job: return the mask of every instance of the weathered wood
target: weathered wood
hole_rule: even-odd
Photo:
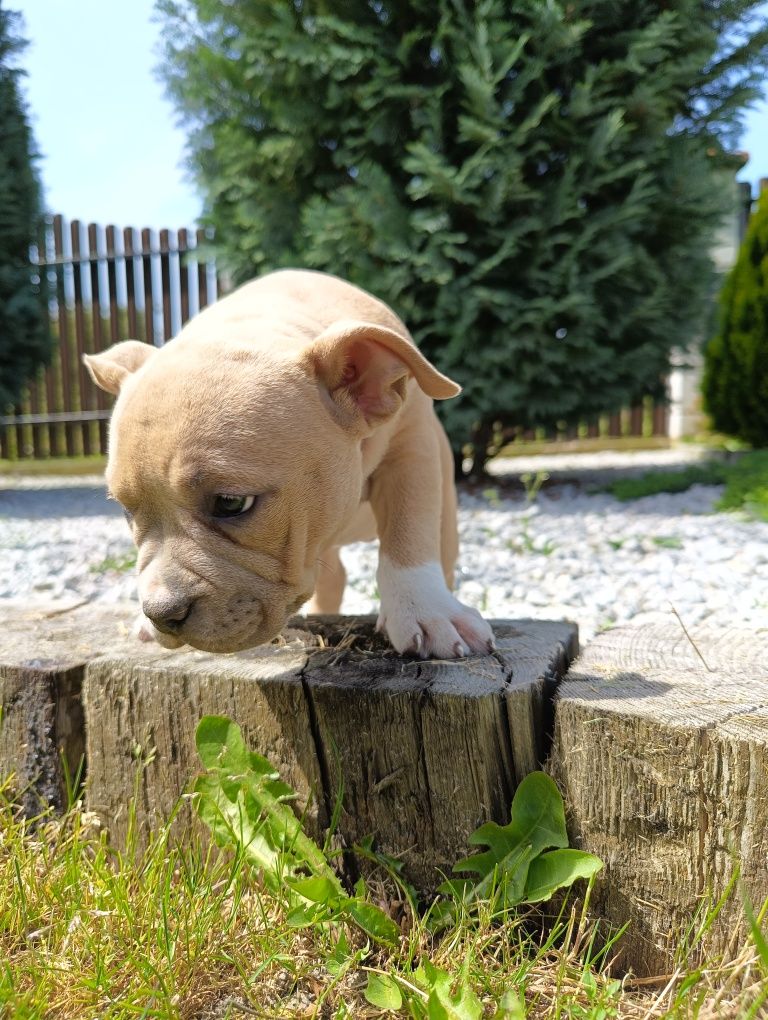
[[[497,655],[457,661],[423,661],[396,656],[383,639],[373,634],[370,620],[350,621],[331,617],[330,649],[312,654],[305,673],[330,800],[342,792],[341,834],[351,843],[375,832],[382,850],[402,857],[412,880],[425,889],[466,851],[468,835],[485,820],[507,821],[512,795],[521,777],[539,766],[543,757],[545,688],[562,674],[575,650],[575,628],[569,624],[493,621],[498,647]]]
[[[87,722],[88,807],[98,813],[119,845],[126,839],[128,803],[136,790],[139,825],[151,829],[168,819],[176,803],[200,769],[193,736],[199,719],[208,714],[228,715],[240,724],[250,745],[268,758],[298,794],[298,804],[313,835],[318,836],[327,824],[322,784],[309,713],[302,685],[302,673],[307,661],[307,633],[287,631],[285,645],[271,645],[227,657],[194,651],[165,652],[157,647],[139,657],[110,655],[92,662],[86,672],[83,695]],[[178,821],[184,827],[191,817],[184,810]]]
[[[193,733],[201,715],[228,714],[240,724],[253,747],[269,758],[298,793],[298,806],[316,836],[326,831],[337,797],[342,798],[337,836],[347,846],[372,833],[386,852],[403,857],[409,877],[423,887],[434,885],[466,849],[467,836],[484,820],[507,821],[511,797],[520,778],[540,764],[546,745],[547,708],[555,685],[576,650],[574,625],[525,621],[495,621],[498,652],[455,662],[415,660],[398,656],[374,631],[374,618],[334,617],[295,618],[277,643],[234,655],[213,655],[189,650],[169,652],[129,636],[130,611],[85,606],[34,622],[23,612],[5,624],[1,660],[34,680],[31,659],[44,647],[47,660],[78,671],[86,733],[87,799],[119,844],[126,838],[129,802],[135,793],[138,823],[147,829],[166,819],[198,769]],[[27,725],[23,705],[18,706],[19,731]],[[0,758],[0,770],[15,760],[10,751]]]
[[[4,779],[13,773],[18,796],[27,814],[33,816],[48,805],[60,810],[66,803],[68,776],[73,780],[81,766],[85,750],[85,729],[81,692],[86,663],[109,647],[121,646],[127,653],[134,643],[128,636],[129,611],[116,614],[114,610],[92,612],[85,626],[82,609],[66,612],[62,606],[31,608],[7,602],[3,604],[0,634],[0,773]]]
[[[616,925],[630,921],[623,943],[621,963],[641,974],[668,972],[681,934],[722,895],[738,865],[746,891],[757,910],[768,894],[768,631],[746,632],[693,628],[690,641],[680,626],[621,627],[599,636],[572,667],[557,694],[555,735],[551,768],[565,796],[573,838],[606,862],[591,903]],[[737,889],[699,942],[702,954],[736,949],[746,934],[741,896]]]

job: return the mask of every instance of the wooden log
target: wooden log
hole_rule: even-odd
[[[591,904],[616,926],[629,922],[619,963],[642,975],[670,972],[681,934],[704,921],[708,909],[725,891],[738,866],[746,892],[757,912],[768,893],[768,633],[693,627],[688,638],[680,626],[620,627],[597,637],[572,667],[557,694],[555,736],[550,767],[564,794],[573,841],[605,860]],[[737,888],[700,940],[695,953],[702,955],[733,952],[747,935],[741,895]]]
[[[374,631],[374,618],[334,617],[294,618],[276,643],[233,655],[215,655],[189,650],[167,651],[129,637],[130,610],[84,606],[56,616],[33,619],[27,610],[7,620],[1,660],[34,682],[33,658],[43,651],[52,668],[78,670],[85,732],[88,807],[98,813],[118,845],[126,839],[129,802],[135,794],[138,823],[147,830],[166,819],[198,770],[193,733],[201,715],[227,714],[240,724],[252,746],[268,757],[299,794],[297,806],[315,836],[324,835],[339,796],[338,840],[345,846],[373,833],[384,851],[403,857],[409,878],[424,888],[433,886],[467,848],[466,838],[483,820],[507,821],[512,794],[521,777],[541,764],[547,743],[548,709],[555,686],[576,651],[576,628],[568,623],[496,620],[497,653],[455,661],[423,661],[399,656]],[[12,746],[0,758],[1,771],[18,759]],[[23,705],[18,706],[18,731],[27,724]],[[50,740],[40,753],[51,755]]]
[[[142,655],[109,655],[89,663],[82,692],[87,722],[88,807],[98,813],[116,843],[123,846],[127,832],[129,802],[135,794],[138,824],[148,831],[165,822],[201,767],[193,740],[198,721],[206,714],[228,715],[239,724],[252,748],[268,758],[298,795],[298,806],[312,835],[320,836],[328,822],[311,721],[302,682],[312,635],[301,631],[286,631],[283,642],[227,656],[188,650],[167,652],[152,644]],[[192,816],[185,809],[178,815],[177,830],[186,828]]]
[[[550,692],[576,651],[575,629],[571,624],[493,621],[498,653],[455,661],[424,661],[396,656],[385,640],[373,632],[373,619],[327,618],[315,625],[330,648],[311,654],[304,673],[329,808],[340,792],[343,806],[338,830],[349,845],[375,833],[381,849],[404,860],[406,873],[421,888],[429,888],[466,850],[468,835],[485,820],[508,821],[511,799],[520,778],[541,765],[545,743],[546,706]]]
[[[134,642],[127,637],[130,612],[95,611],[85,627],[82,610],[67,611],[66,606],[29,607],[4,601],[0,637],[0,778],[4,779],[13,774],[16,793],[27,815],[33,817],[48,805],[59,811],[66,805],[68,782],[79,773],[85,752],[85,726],[82,701],[82,685],[87,661],[104,652],[105,647],[122,647],[127,652]]]

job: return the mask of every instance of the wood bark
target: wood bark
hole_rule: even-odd
[[[768,632],[694,628],[688,637],[680,626],[620,627],[597,637],[576,662],[559,689],[555,704],[555,737],[550,767],[564,794],[573,841],[600,856],[605,863],[591,904],[617,927],[629,921],[619,962],[640,974],[666,973],[674,967],[674,954],[683,933],[698,931],[712,905],[725,893],[739,868],[745,892],[757,912],[768,893]],[[695,945],[694,957],[736,950],[747,935],[741,891],[735,887],[717,916]]]
[[[314,836],[323,836],[339,803],[337,840],[346,847],[372,834],[385,852],[403,858],[407,877],[424,889],[433,887],[467,849],[467,836],[485,820],[507,821],[512,794],[522,776],[540,766],[546,752],[553,690],[576,652],[576,629],[572,624],[529,621],[494,621],[497,653],[455,661],[422,661],[397,655],[374,630],[374,618],[336,617],[294,618],[276,643],[233,655],[213,655],[188,649],[171,652],[129,637],[131,610],[85,606],[52,617],[21,611],[6,623],[0,661],[19,672],[17,685],[37,684],[32,664],[42,647],[51,668],[74,670],[81,689],[79,739],[85,739],[88,808],[97,812],[117,845],[126,843],[132,798],[139,831],[149,831],[169,818],[199,768],[194,743],[196,723],[205,714],[228,715],[241,725],[251,746],[269,759],[298,794],[298,806]],[[16,728],[0,758],[0,769],[13,765],[24,734],[33,733],[30,713],[19,703]],[[50,761],[53,745],[33,739],[36,755]],[[175,824],[184,828],[191,818],[183,801]]]
[[[81,771],[85,752],[85,726],[81,691],[87,662],[107,647],[120,648],[127,652],[134,645],[129,636],[130,611],[88,609],[88,613],[67,604],[32,608],[13,602],[4,602],[1,613],[0,636],[0,778],[12,777],[16,796],[28,817],[34,817],[49,805],[58,811],[64,808],[73,783]]]

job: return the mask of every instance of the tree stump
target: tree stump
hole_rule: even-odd
[[[768,633],[694,628],[689,639],[680,625],[618,628],[596,637],[573,666],[557,692],[554,746],[550,768],[565,797],[573,841],[604,860],[591,905],[617,926],[629,922],[620,962],[640,974],[664,973],[673,969],[673,954],[683,931],[698,928],[708,909],[725,891],[738,865],[746,892],[757,913],[768,892]],[[699,942],[700,953],[727,953],[738,948],[747,933],[741,895],[737,888]]]
[[[73,759],[85,741],[87,806],[98,813],[118,846],[126,839],[129,802],[135,793],[138,824],[148,830],[167,819],[199,768],[193,739],[197,723],[204,714],[226,714],[239,723],[252,747],[267,757],[298,794],[298,808],[312,833],[321,838],[340,799],[337,835],[348,846],[373,833],[381,849],[404,860],[406,876],[424,890],[433,887],[467,849],[467,836],[485,820],[507,821],[513,792],[522,776],[541,765],[546,753],[553,692],[576,651],[576,628],[570,623],[495,620],[496,654],[453,661],[426,661],[398,656],[374,630],[374,617],[294,617],[276,643],[232,655],[216,655],[189,650],[167,651],[128,636],[133,610],[85,606],[54,615],[20,609],[6,612],[0,656],[0,690],[8,732],[0,748],[0,772],[15,771],[30,795],[61,804],[63,777],[57,756],[63,728],[37,719],[71,718],[65,754]],[[181,810],[179,825],[189,820]]]
[[[66,806],[69,786],[76,781],[85,753],[85,723],[82,700],[82,687],[86,663],[109,647],[129,654],[137,642],[129,634],[130,622],[136,611],[90,610],[54,605],[31,608],[15,602],[0,602],[0,780],[13,773],[18,800],[28,816],[33,817],[48,806],[60,811]]]

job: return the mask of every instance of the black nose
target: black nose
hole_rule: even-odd
[[[177,634],[191,613],[193,602],[184,598],[169,597],[147,598],[142,604],[143,613],[154,625],[161,632],[169,634]]]

